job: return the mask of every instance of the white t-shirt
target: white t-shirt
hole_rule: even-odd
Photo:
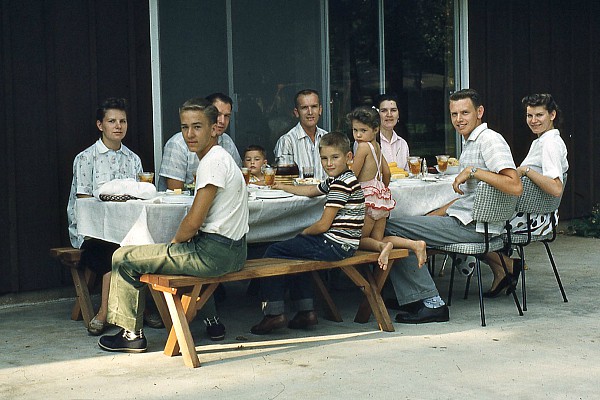
[[[216,195],[200,230],[206,233],[215,233],[234,240],[240,240],[248,231],[248,199],[246,185],[240,169],[229,153],[220,146],[214,145],[209,151],[199,162],[196,177],[196,190],[211,184],[217,187]]]
[[[194,182],[193,176],[197,169],[198,163],[198,158],[194,152],[190,152],[186,144],[182,133],[178,132],[169,139],[165,145],[159,175],[157,186],[159,191],[166,191],[167,187],[166,178],[174,179],[189,184]],[[218,144],[224,148],[234,159],[237,165],[241,167],[242,163],[241,158],[233,141],[225,132],[218,139]]]

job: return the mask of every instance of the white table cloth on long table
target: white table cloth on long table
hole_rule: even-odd
[[[171,241],[181,221],[190,209],[192,197],[188,196],[190,200],[188,204],[173,204],[161,203],[161,198],[150,200],[131,200],[124,202],[101,201],[94,198],[85,198],[77,199],[77,210],[78,232],[83,235],[123,245],[135,245],[153,243],[167,243]],[[249,209],[249,223],[250,229],[246,239],[251,243],[285,240],[294,236],[319,219],[322,214],[325,196],[310,198],[297,196],[283,198],[261,199],[250,199],[248,203]]]
[[[391,182],[389,186],[393,197],[396,201],[396,206],[390,214],[390,218],[400,218],[404,216],[411,216],[424,215],[440,207],[445,205],[459,196],[452,189],[452,184],[456,175],[429,175],[425,180],[412,178],[401,179]]]
[[[175,204],[163,203],[163,201],[175,200],[176,196],[171,197],[163,195],[151,200],[132,200],[125,202],[100,201],[94,198],[82,198],[77,200],[78,232],[83,235],[123,245],[135,245],[153,243],[167,243],[171,241],[181,221],[191,206],[192,196],[178,196],[182,201]],[[310,198],[299,196],[279,198],[258,199],[251,195],[248,203],[249,209],[249,232],[247,236],[248,243],[255,243],[285,240],[293,237],[320,218],[325,201],[325,196]],[[432,177],[427,180],[413,179],[403,179],[392,182],[390,188],[397,203],[390,217],[395,218],[406,216],[423,215],[446,204],[457,197],[452,188],[453,175]]]

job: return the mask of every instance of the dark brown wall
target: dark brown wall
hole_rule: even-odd
[[[67,232],[66,207],[72,175],[72,162],[75,155],[95,141],[98,135],[95,125],[95,109],[99,101],[112,95],[130,99],[129,130],[124,143],[140,156],[146,169],[153,169],[151,87],[148,2],[144,0],[83,1],[79,0],[17,1],[3,0],[0,9],[0,30],[2,38],[0,50],[0,150],[0,186],[3,193],[0,202],[0,293],[55,287],[68,282],[69,278],[48,256],[48,248],[69,245]]]
[[[523,160],[534,137],[526,125],[520,101],[525,95],[532,93],[552,93],[563,112],[564,122],[561,128],[561,134],[568,148],[570,168],[566,191],[561,206],[561,217],[566,219],[591,214],[592,205],[600,200],[600,187],[597,183],[598,174],[594,168],[598,146],[597,141],[600,123],[600,101],[596,95],[600,89],[600,28],[600,3],[593,0],[582,1],[536,0],[517,1],[477,0],[469,2],[470,86],[480,92],[484,98],[485,112],[484,118],[492,128],[502,133],[512,147],[515,160],[518,164]]]

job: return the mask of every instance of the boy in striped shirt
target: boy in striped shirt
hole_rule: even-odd
[[[318,185],[297,186],[276,184],[272,188],[281,189],[293,194],[311,197],[326,195],[326,203],[321,218],[310,226],[304,229],[302,233],[291,239],[273,244],[267,248],[264,257],[295,259],[305,259],[329,261],[335,261],[351,257],[359,246],[365,213],[364,197],[360,184],[352,171],[347,167],[352,158],[351,144],[347,136],[337,131],[323,135],[319,144],[321,164],[329,178]],[[261,280],[261,292],[264,298],[262,307],[264,316],[261,322],[251,328],[252,333],[261,335],[286,326],[292,329],[303,329],[318,323],[313,304],[313,291],[310,274],[304,273],[280,277],[265,278]],[[290,289],[290,297],[295,303],[298,312],[289,323],[284,313],[284,296],[287,285]]]

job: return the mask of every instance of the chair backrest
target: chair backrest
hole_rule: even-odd
[[[517,203],[516,210],[517,212],[541,214],[546,214],[551,213],[558,209],[562,198],[562,194],[558,197],[553,196],[545,192],[528,178],[524,176],[521,178],[523,185],[523,192]],[[566,183],[567,176],[565,173],[563,180],[563,194],[564,192],[564,187]]]
[[[510,195],[503,192],[490,185],[482,181],[478,183],[473,210],[473,220],[480,222],[504,222],[511,219],[514,214],[517,202],[519,198],[518,196]]]

